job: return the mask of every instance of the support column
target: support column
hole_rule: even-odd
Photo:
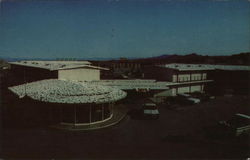
[[[74,125],[76,125],[76,119],[77,121],[76,117],[77,119],[76,114],[76,106],[74,104]]]
[[[102,120],[104,120],[104,104],[102,104]]]
[[[90,103],[89,110],[89,123],[91,123],[91,105]]]
[[[63,107],[61,105],[60,110],[60,122],[63,122]]]
[[[111,101],[111,110],[113,116],[113,103]]]
[[[53,121],[52,108],[53,107],[49,106],[49,123],[51,124]]]
[[[112,102],[112,113],[114,113],[114,102]]]

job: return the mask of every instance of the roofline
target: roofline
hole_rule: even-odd
[[[249,119],[250,119],[250,116],[243,114],[237,113],[236,115]]]
[[[155,65],[162,68],[164,68],[180,71],[204,71],[217,70],[214,68],[204,68],[202,69],[203,68],[196,69],[188,68],[184,69],[178,68],[172,68],[165,65],[169,65],[172,64],[181,65],[189,65],[189,64],[181,63],[169,63],[171,64],[160,65]],[[195,64],[195,65],[199,65],[200,64]],[[194,64],[190,64],[191,65],[192,65]]]
[[[83,68],[88,68],[100,70],[110,70],[108,68],[98,67],[99,66],[85,65],[78,65],[80,66],[73,67],[69,67],[54,69],[55,70],[65,70],[70,69]],[[52,69],[51,71],[53,71]]]
[[[46,80],[41,80],[14,86],[8,87],[8,91],[9,90],[15,95],[21,99],[27,97],[33,100],[47,103],[64,104],[94,104],[92,103],[99,104],[106,103],[115,102],[124,98],[127,96],[127,93],[117,88],[109,89],[111,87],[107,86],[100,86],[102,87],[100,88],[106,87],[108,91],[104,91],[99,94],[81,94],[78,96],[87,97],[91,97],[95,96],[94,98],[90,98],[93,100],[86,99],[78,100],[68,101],[64,101],[60,100],[60,94],[58,98],[58,94],[53,94],[56,99],[46,99],[48,98],[43,99],[39,99],[39,95],[38,97],[31,96],[34,95],[33,91],[29,91],[34,89],[34,94],[35,92],[39,92],[43,94],[40,90],[40,87],[36,88],[37,85],[42,85],[40,86],[47,85],[52,85],[49,83],[54,83],[53,81],[57,82],[62,81],[66,82],[60,86],[67,88],[68,88],[68,85],[75,84],[79,85],[80,86],[84,84],[79,82],[73,81],[67,81],[56,79],[44,79]],[[65,96],[71,97],[74,97],[79,94],[77,93],[72,95],[70,94]],[[30,87],[27,88],[28,92],[27,91],[27,94],[25,89],[26,85]],[[97,87],[95,86],[99,86],[101,85],[90,85],[95,88]],[[105,98],[101,97],[98,98],[99,95],[103,95],[104,97]],[[46,95],[40,95],[40,97],[46,97]],[[88,91],[88,87],[87,86],[86,91]],[[93,91],[97,93],[100,91]],[[108,96],[105,95],[109,94],[108,95]],[[120,94],[115,94],[118,93]]]
[[[22,64],[18,62],[8,62],[12,65],[18,65],[28,67],[38,68],[47,70],[51,71],[62,70],[72,69],[81,68],[88,68],[102,70],[108,70],[110,69],[96,66],[94,66],[86,64],[76,66],[72,67],[68,67],[55,69],[45,68],[47,67],[42,67],[34,65],[30,65]]]
[[[194,84],[207,83],[215,81],[213,80],[203,80],[199,81],[193,81],[179,82],[168,82],[167,86],[174,86],[183,85],[190,84]]]
[[[48,68],[36,66],[34,65],[35,66],[31,65],[21,64],[17,62],[7,62],[12,65],[16,65],[28,67],[29,67],[37,68],[53,71]]]
[[[246,65],[230,65],[214,64],[197,64],[181,63],[167,63],[169,64],[159,65],[155,65],[162,68],[164,68],[180,71],[208,71],[215,70],[232,71],[249,71],[250,69],[250,68],[246,69],[242,68],[242,69],[239,68],[235,69],[219,68],[218,68],[219,66],[234,67],[250,67],[250,66]],[[167,65],[201,65],[201,67],[204,65],[211,66],[211,68],[202,68],[196,69],[188,68],[182,69],[184,68],[174,68],[166,66]]]

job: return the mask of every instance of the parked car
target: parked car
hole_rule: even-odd
[[[211,99],[214,99],[215,97],[210,95],[206,93],[197,92],[193,92],[192,94],[191,92],[191,96],[195,98],[197,98],[201,100],[201,102],[203,102],[207,101]]]
[[[239,137],[243,137],[249,135],[250,131],[250,116],[244,114],[236,113],[231,119],[227,121],[219,121],[216,125],[208,127],[209,128],[204,128],[204,130],[209,137],[214,138],[221,139],[226,138]]]
[[[186,99],[190,101],[194,104],[196,104],[200,103],[200,99],[191,97]]]
[[[200,99],[192,97],[190,94],[177,94],[177,97],[180,104],[185,105],[189,105],[196,104],[200,103]]]
[[[143,109],[143,114],[146,119],[158,119],[159,117],[159,111],[156,104],[152,103],[144,103],[142,107]]]
[[[191,97],[191,95],[186,93],[181,93],[177,94],[177,96],[185,98],[187,98]]]
[[[230,120],[226,121],[220,121],[219,124],[220,124],[227,127],[231,129],[233,133],[233,135],[237,136],[249,134],[250,132],[250,117],[249,115],[237,113],[237,114],[234,115]]]

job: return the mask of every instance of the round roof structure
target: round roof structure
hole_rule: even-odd
[[[21,98],[27,96],[35,100],[52,103],[63,103],[70,104],[93,103],[97,103],[95,104],[113,102],[125,98],[127,94],[123,91],[119,89],[105,86],[89,84],[82,82],[78,82],[62,80],[54,79],[49,79],[47,80],[43,80],[24,84],[12,87],[9,87],[9,89]]]

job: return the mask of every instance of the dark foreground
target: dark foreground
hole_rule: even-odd
[[[249,113],[249,97],[238,96],[232,97],[219,97],[213,100],[196,105],[182,107],[177,110],[170,110],[162,106],[159,109],[161,117],[157,120],[139,120],[133,119],[128,116],[117,125],[112,127],[98,130],[86,131],[65,131],[46,128],[27,128],[23,129],[12,127],[1,129],[0,140],[1,157],[6,158],[81,158],[97,158],[101,159],[108,158],[117,159],[124,158],[129,159],[133,158],[154,159],[177,158],[245,158],[250,157],[248,137],[234,138],[229,138],[217,137],[212,138],[207,136],[205,130],[211,126],[215,125],[217,121],[229,119],[234,113]],[[138,108],[138,105],[129,105],[130,108]]]

